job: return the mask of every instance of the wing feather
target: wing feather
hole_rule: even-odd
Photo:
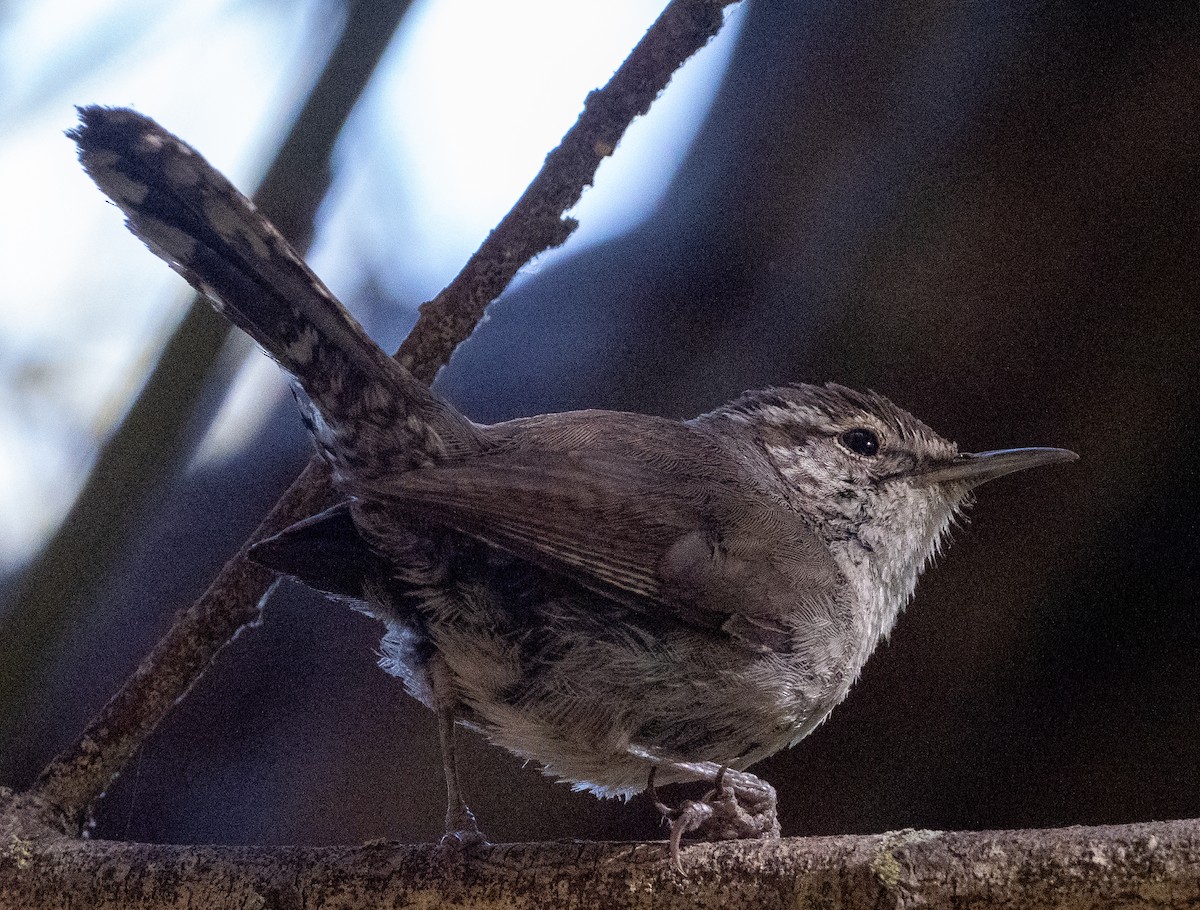
[[[478,456],[411,470],[354,492],[498,547],[610,598],[659,615],[665,607],[682,621],[746,638],[759,647],[784,648],[792,627],[787,616],[811,611],[812,604],[825,603],[844,580],[827,548],[779,495],[748,474],[737,458],[718,441],[686,424],[638,415],[578,411],[498,425],[500,444]]]

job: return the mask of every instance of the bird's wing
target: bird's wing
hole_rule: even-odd
[[[825,604],[844,580],[827,548],[792,509],[739,478],[739,465],[717,444],[681,423],[586,411],[530,425],[513,437],[516,441],[474,458],[405,472],[357,493],[467,534],[615,600],[659,615],[665,606],[682,621],[728,632],[762,647],[783,648],[789,627],[782,619],[811,604]]]
[[[249,551],[250,558],[257,563],[278,572],[295,577],[309,587],[335,596],[362,599],[366,596],[366,583],[370,578],[388,572],[388,566],[362,536],[354,522],[350,502],[344,501],[322,512],[289,526],[282,531],[253,545]]]

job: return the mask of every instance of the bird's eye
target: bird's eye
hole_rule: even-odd
[[[876,432],[867,428],[854,428],[841,433],[840,440],[845,447],[856,454],[868,457],[878,454],[880,443],[879,438]]]

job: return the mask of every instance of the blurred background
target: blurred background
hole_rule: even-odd
[[[1071,447],[1081,461],[991,484],[844,705],[811,738],[755,768],[778,787],[785,835],[1128,822],[1200,815],[1200,473],[1197,162],[1200,158],[1200,11],[1195,4],[746,1],[631,131],[575,212],[583,227],[565,246],[527,267],[437,381],[437,388],[477,421],[591,406],[691,417],[752,386],[830,379],[884,393],[969,451],[1029,444]],[[76,165],[67,129],[76,103],[132,104],[184,137],[263,203],[383,346],[393,351],[415,319],[415,306],[446,284],[535,173],[543,157],[656,16],[662,1],[308,0],[92,0],[12,0],[0,9],[0,224],[0,783],[20,787],[78,734],[184,605],[194,599],[307,459],[308,443],[278,370],[192,301],[183,282],[137,244]],[[261,625],[242,633],[142,750],[99,807],[96,836],[176,843],[324,844],[437,838],[444,808],[434,719],[374,665],[378,626],[289,582],[272,595]],[[573,793],[466,733],[461,761],[468,798],[492,840],[660,837],[656,814],[643,798],[626,805]]]

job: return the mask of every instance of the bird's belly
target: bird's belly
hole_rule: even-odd
[[[616,606],[604,600],[598,610],[594,595],[575,595],[539,611],[543,618],[527,625],[507,623],[478,603],[437,604],[426,614],[429,645],[448,669],[462,706],[461,721],[518,756],[538,763],[548,775],[602,795],[629,795],[644,788],[650,766],[657,766],[661,783],[698,777],[682,765],[709,762],[740,770],[796,741],[818,724],[834,706],[829,679],[813,679],[797,655],[755,651],[723,635],[674,624],[650,623],[637,616],[612,617]],[[428,704],[428,682],[419,664],[422,651],[411,634],[397,636],[395,629],[384,641],[385,667],[404,678],[409,691]],[[406,641],[403,654],[389,640]]]

